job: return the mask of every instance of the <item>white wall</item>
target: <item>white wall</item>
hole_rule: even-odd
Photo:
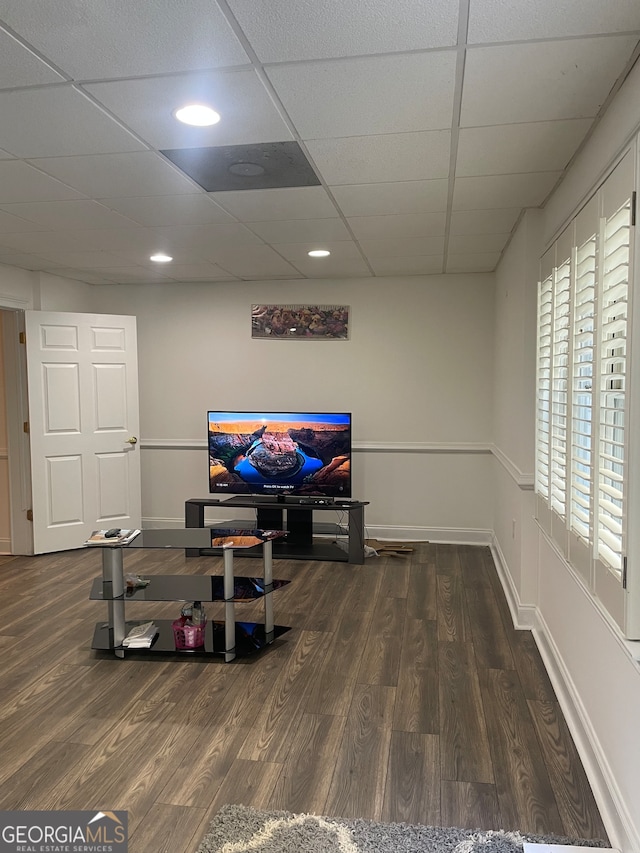
[[[369,534],[407,538],[486,539],[491,525],[491,508],[485,499],[490,473],[493,275],[461,275],[373,279],[96,287],[96,310],[136,314],[138,323],[144,516],[148,523],[182,523],[185,498],[207,495],[206,416],[207,409],[352,411],[354,426],[354,496],[371,502],[366,519]],[[350,306],[349,341],[252,340],[251,335],[251,304],[341,304]]]
[[[49,310],[136,314],[139,345],[143,516],[146,524],[183,524],[185,499],[208,494],[205,414],[208,408],[348,410],[354,414],[354,496],[370,501],[366,518],[368,535],[394,538],[489,542],[492,510],[486,496],[491,487],[491,399],[493,347],[493,276],[488,274],[374,279],[95,287],[53,276],[0,266],[0,306]],[[342,304],[350,305],[350,336],[348,341],[260,341],[250,337],[250,310],[253,303]]]
[[[4,264],[0,264],[0,307],[25,310],[35,308],[34,295],[38,280],[38,274],[33,272],[12,267]]]
[[[0,263],[0,308],[23,310],[41,310],[91,312],[94,308],[96,294],[92,287],[81,282],[35,271],[24,270]],[[126,313],[121,310],[116,313]]]
[[[578,577],[536,525],[532,495],[534,444],[536,277],[531,274],[552,236],[573,216],[576,206],[584,201],[640,125],[640,67],[635,68],[543,214],[530,214],[523,220],[496,273],[496,354],[494,378],[494,439],[496,446],[493,485],[494,509],[494,551],[516,622],[532,627],[588,774],[613,844],[627,853],[640,850],[640,738],[637,731],[640,718],[640,669],[620,635]]]
[[[96,295],[92,287],[81,282],[63,278],[46,273],[39,273],[37,286],[38,302],[34,307],[39,310],[90,313],[94,312]],[[119,314],[128,313],[125,311],[120,310],[113,312]]]

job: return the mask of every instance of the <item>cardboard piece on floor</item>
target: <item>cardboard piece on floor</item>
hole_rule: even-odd
[[[414,549],[405,543],[391,542],[383,542],[376,539],[367,539],[366,544],[380,554],[393,555],[399,555],[412,553]]]

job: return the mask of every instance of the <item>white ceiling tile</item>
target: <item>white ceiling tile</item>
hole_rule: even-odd
[[[563,121],[516,124],[460,129],[456,173],[457,177],[466,176],[551,171],[564,169],[591,126],[591,119],[575,119]]]
[[[130,262],[128,259],[121,255],[104,251],[86,252],[52,251],[48,251],[46,254],[47,259],[51,261],[57,266],[69,268],[80,268],[86,270],[102,270],[117,267],[129,266]]]
[[[513,207],[520,203],[523,207],[537,207],[542,204],[560,176],[561,172],[550,172],[513,175],[503,175],[480,177],[465,177],[456,179],[454,188],[453,207],[458,210],[472,210]]]
[[[166,270],[166,274],[169,274],[173,280],[186,282],[191,281],[209,281],[234,280],[237,278],[213,263],[193,263],[191,264],[173,264]]]
[[[88,229],[81,232],[75,230],[38,232],[0,235],[0,245],[25,253],[44,255],[52,251],[65,251],[69,252],[86,251],[110,251],[133,250],[141,253],[146,258],[161,247],[161,237],[152,229],[138,228],[133,225],[128,228]]]
[[[32,165],[92,198],[126,197],[201,193],[202,189],[160,155],[150,150],[137,152],[31,159]]]
[[[109,0],[0,0],[0,263],[63,274],[87,282],[202,281],[419,275],[493,269],[524,209],[544,205],[592,127],[592,122],[636,56],[640,24],[640,0],[565,0],[513,0],[506,16],[502,0],[398,0],[393,5],[386,0],[192,0],[188,2]],[[298,140],[320,181],[318,186],[208,193],[160,152],[166,149],[283,143]],[[191,128],[174,121],[174,108],[199,99],[219,110],[222,121],[210,128]],[[161,250],[175,258],[169,266],[153,265],[149,256]],[[309,259],[307,250],[326,246],[332,254],[326,259]],[[463,7],[470,26],[459,29],[458,14]],[[233,271],[216,261],[223,252]],[[454,91],[461,97],[460,116],[455,108]]]
[[[216,248],[210,248],[205,254],[214,263],[229,273],[240,278],[259,276],[268,277],[298,275],[297,271],[279,254],[268,246],[261,245],[257,246],[220,246]]]
[[[34,202],[17,204],[3,205],[5,211],[24,218],[48,228],[59,230],[72,229],[123,228],[131,224],[131,220],[116,213],[94,200],[80,199],[74,200],[47,202]]]
[[[440,0],[426,4],[421,0],[396,0],[391,4],[386,0],[367,0],[366,11],[359,0],[296,0],[295,4],[287,0],[263,0],[258,4],[253,0],[230,0],[229,5],[262,62],[268,62],[408,51],[455,45],[457,36],[458,0]]]
[[[103,275],[92,270],[75,267],[46,267],[43,271],[56,276],[84,282],[84,283],[97,285],[114,283],[110,279]]]
[[[308,251],[318,248],[313,240],[306,243],[285,243],[273,244],[273,248],[280,254],[300,269],[302,264],[308,265],[312,268],[314,267],[323,268],[328,266],[332,263],[346,261],[351,262],[362,258],[361,252],[353,241],[345,241],[326,243],[323,247],[331,252],[331,256],[319,258],[309,258]]]
[[[287,141],[293,138],[290,130],[278,111],[271,96],[253,69],[234,72],[214,72],[207,74],[169,76],[91,84],[84,86],[90,93],[155,148],[164,149]],[[208,103],[222,116],[220,122],[214,126],[198,128],[182,124],[173,117],[173,110],[193,101]]]
[[[386,216],[351,217],[347,221],[358,241],[367,240],[383,240],[389,238],[419,238],[445,235],[444,223],[440,214],[409,214]]]
[[[610,37],[496,46],[469,50],[467,55],[460,124],[464,127],[573,118],[594,117],[605,100],[614,82],[625,66],[637,42],[637,37],[610,36]]]
[[[44,226],[38,224],[21,218],[3,210],[0,210],[0,233],[18,233],[47,230]]]
[[[350,240],[349,231],[342,220],[336,217],[328,219],[310,219],[282,221],[278,220],[259,222],[252,222],[250,226],[251,230],[268,243],[295,242],[304,242],[313,241],[317,243],[345,240]]]
[[[299,280],[303,277],[300,272],[296,270],[293,274],[287,275],[283,274],[279,275],[274,274],[267,277],[269,280],[282,281],[288,281]],[[265,279],[265,275],[258,273],[256,274],[247,274],[242,276],[242,281],[260,281]]]
[[[0,88],[5,89],[64,81],[65,79],[62,75],[48,65],[32,51],[20,43],[10,33],[0,30]]]
[[[146,267],[160,272],[164,275],[170,275],[169,270],[178,265],[188,265],[194,263],[200,263],[204,261],[202,255],[196,250],[190,247],[177,248],[173,246],[170,250],[162,243],[160,238],[156,236],[153,251],[147,248],[119,248],[116,254],[125,261],[121,265],[127,266],[134,265]],[[169,254],[173,259],[173,263],[160,263],[151,261],[151,256],[159,253]]]
[[[444,248],[444,236],[413,238],[404,238],[399,236],[394,238],[360,241],[360,246],[366,257],[371,259],[385,257],[408,257],[426,255],[442,255]]]
[[[345,217],[391,214],[430,213],[433,222],[441,222],[443,229],[445,224],[448,180],[435,180],[433,181],[406,181],[402,182],[333,186],[329,188]]]
[[[248,63],[248,57],[219,7],[208,0],[191,0],[187,3],[172,3],[165,0],[146,0],[142,3],[132,3],[128,0],[111,0],[78,4],[76,0],[57,0],[53,4],[48,0],[0,0],[0,18],[74,78],[123,77]]]
[[[454,50],[431,53],[392,55],[269,67],[267,73],[303,140],[441,129],[450,127],[453,105],[456,59]]]
[[[133,224],[128,228],[91,229],[82,231],[80,247],[88,251],[106,250],[111,251],[122,251],[133,250],[142,254],[145,258],[162,248],[160,236],[156,230],[151,228],[137,227]],[[70,232],[57,232],[58,234],[65,235]]]
[[[162,227],[174,225],[183,226],[195,226],[232,221],[232,217],[218,206],[207,194],[192,194],[188,195],[166,195],[137,198],[110,198],[103,201],[105,205],[141,225],[152,227]]]
[[[30,270],[42,270],[49,269],[55,265],[50,260],[34,254],[24,254],[0,247],[0,264],[4,264]]]
[[[500,258],[500,252],[490,253],[467,254],[455,255],[449,254],[446,263],[446,273],[479,272],[484,271],[488,272],[493,271],[496,267]]]
[[[329,185],[383,183],[447,178],[449,168],[451,131],[432,131],[415,133],[379,135],[347,138],[309,140],[307,147],[324,180]]]
[[[635,0],[617,0],[613,3],[604,3],[600,0],[564,0],[560,3],[555,0],[510,0],[509,13],[505,14],[504,0],[474,0],[469,9],[468,39],[470,43],[541,39],[555,39],[567,36],[576,36],[606,32],[612,33],[640,30],[640,4]]]
[[[204,226],[161,228],[154,229],[156,233],[168,250],[174,247],[189,247],[205,249],[229,246],[237,246],[262,245],[263,241],[242,224],[238,223],[224,223]]]
[[[119,151],[138,151],[145,147],[127,130],[111,118],[80,92],[70,86],[48,87],[0,92],[0,112],[2,119],[0,126],[0,146],[18,157],[29,159],[33,158],[85,154],[101,154]]]
[[[443,254],[438,255],[400,256],[370,258],[371,267],[376,275],[382,276],[439,274],[443,272],[444,261]]]
[[[452,235],[449,241],[448,250],[451,255],[470,253],[473,254],[501,252],[506,244],[510,235],[506,234],[457,235]]]
[[[46,231],[36,231],[29,233],[12,233],[0,234],[0,246],[20,253],[44,256],[51,251],[78,251],[78,240],[76,232],[55,232],[47,229]]]
[[[115,283],[167,283],[173,280],[171,278],[149,269],[135,266],[129,267],[112,268],[105,270],[104,277]]]
[[[514,227],[521,213],[521,208],[487,210],[483,209],[473,210],[454,210],[451,216],[450,229],[451,235],[501,234],[510,233]]]
[[[308,219],[330,218],[336,215],[336,208],[322,186],[293,187],[208,193],[212,198],[232,215],[246,222],[273,220]]]
[[[367,277],[371,275],[371,269],[364,260],[360,258],[346,259],[332,258],[318,259],[327,263],[317,264],[312,263],[313,259],[309,258],[304,259],[297,263],[296,267],[302,275],[310,279],[346,278]]]
[[[26,202],[71,199],[78,199],[83,197],[81,193],[50,177],[41,173],[36,169],[25,163],[17,160],[0,161],[0,204]]]

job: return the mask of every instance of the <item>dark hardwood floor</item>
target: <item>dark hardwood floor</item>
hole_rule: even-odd
[[[274,575],[293,581],[273,595],[276,622],[293,628],[260,656],[227,664],[217,659],[129,656],[123,660],[90,649],[95,622],[106,619],[106,605],[87,599],[92,578],[101,573],[98,548],[34,557],[0,557],[0,809],[128,809],[131,853],[192,853],[205,832],[210,818],[222,804],[235,802],[261,808],[468,828],[507,829],[584,838],[607,837],[572,739],[530,633],[514,630],[488,547],[421,544],[406,556],[369,558],[364,566],[316,562],[274,561]],[[125,570],[154,574],[222,573],[220,558],[185,559],[182,552],[131,552],[125,556]],[[127,618],[171,618],[179,614],[180,604],[127,604]],[[236,562],[237,574],[260,575],[261,562],[243,557]],[[261,619],[261,605],[239,604],[243,616]],[[209,616],[217,616],[219,605],[210,605]]]

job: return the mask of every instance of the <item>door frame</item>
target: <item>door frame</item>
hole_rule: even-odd
[[[32,555],[34,551],[32,522],[26,516],[31,507],[32,490],[29,435],[24,431],[24,424],[28,422],[26,347],[20,343],[20,334],[25,328],[25,308],[5,304],[12,301],[3,295],[0,299],[0,310],[2,322],[4,343],[3,358],[5,378],[8,462],[10,499],[10,551],[12,555]]]

